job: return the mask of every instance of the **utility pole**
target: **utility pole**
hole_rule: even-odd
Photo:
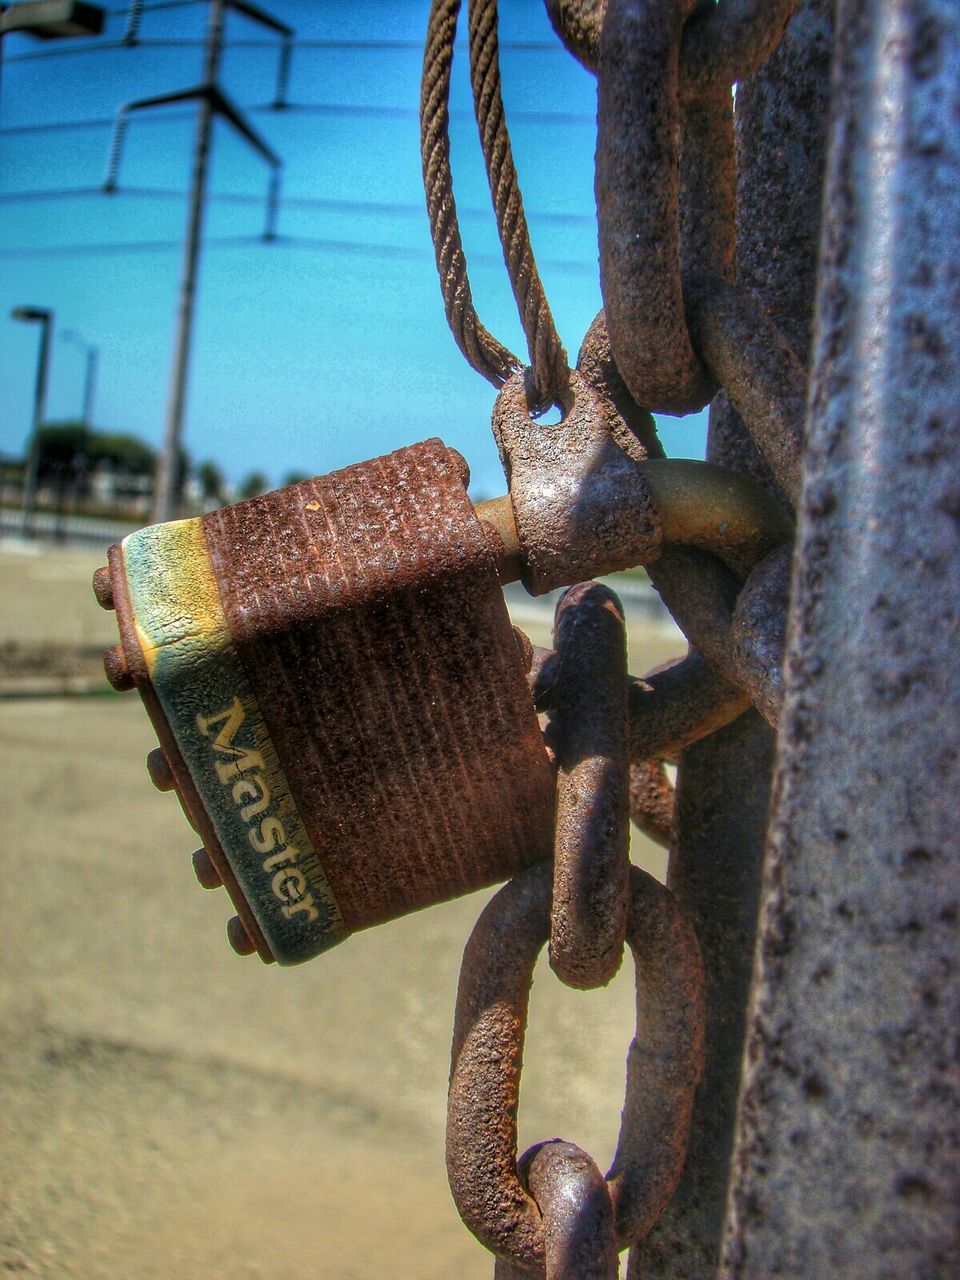
[[[274,172],[268,197],[266,239],[271,238],[278,193],[278,177],[281,161],[223,93],[217,82],[223,47],[226,9],[231,8],[279,33],[285,40],[281,61],[281,82],[286,83],[292,29],[245,0],[210,0],[202,84],[197,87],[145,99],[123,105],[118,113],[105,188],[109,193],[116,190],[121,148],[129,112],[184,101],[197,100],[199,106],[193,156],[193,168],[184,257],[179,294],[170,387],[163,445],[157,464],[153,517],[156,522],[168,521],[174,513],[192,337],[194,311],[214,118],[218,114],[224,116],[269,164]],[[279,91],[275,106],[284,106]]]
[[[28,323],[39,323],[41,327],[41,338],[39,347],[30,438],[28,444],[26,465],[22,496],[20,535],[24,540],[29,537],[38,488],[40,449],[40,430],[43,422],[50,361],[50,337],[54,320],[54,312],[47,308],[26,306],[16,308],[10,313],[13,319]]]
[[[171,381],[163,445],[158,461],[155,486],[153,519],[157,522],[169,520],[173,513],[177,488],[178,466],[192,334],[198,264],[204,214],[214,109],[210,93],[200,95],[193,163],[193,171],[184,260],[180,289]],[[222,55],[225,0],[211,0],[208,23],[204,73],[204,85],[211,89],[217,80]]]

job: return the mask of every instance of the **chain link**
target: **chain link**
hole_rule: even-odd
[[[447,1122],[447,1170],[453,1195],[463,1221],[488,1249],[535,1274],[544,1275],[548,1254],[543,1215],[517,1174],[517,1113],[526,1019],[534,963],[550,932],[551,868],[543,863],[517,876],[496,895],[479,919],[465,951],[457,1000]],[[637,1032],[628,1053],[626,1094],[616,1155],[606,1179],[618,1248],[624,1248],[649,1230],[668,1201],[681,1172],[695,1088],[701,1072],[704,1032],[703,971],[694,931],[670,892],[646,873],[631,868],[626,937],[635,961]]]
[[[601,283],[604,301],[571,375],[536,271],[504,119],[497,51],[497,0],[470,0],[471,80],[499,233],[530,351],[532,374],[479,325],[470,297],[449,172],[446,102],[458,2],[434,0],[422,97],[424,176],[448,319],[469,361],[501,389],[493,426],[510,480],[510,498],[526,586],[538,593],[575,578],[578,555],[586,565],[597,543],[582,528],[602,520],[605,542],[647,566],[652,580],[695,649],[684,660],[640,680],[626,677],[623,619],[616,597],[595,583],[580,583],[557,606],[554,654],[535,653],[530,678],[536,706],[551,713],[545,739],[558,765],[554,866],[534,868],[506,886],[485,911],[466,949],[458,999],[448,1118],[448,1172],[457,1205],[469,1228],[498,1255],[498,1278],[616,1276],[616,1249],[644,1236],[668,1200],[681,1170],[703,1035],[702,978],[693,930],[668,892],[628,866],[628,817],[663,845],[670,843],[675,795],[663,763],[755,704],[772,724],[778,720],[789,553],[789,517],[738,505],[732,473],[666,464],[651,414],[695,412],[723,387],[769,467],[786,508],[797,503],[807,373],[779,328],[735,279],[736,174],[731,83],[751,74],[776,47],[799,0],[546,0],[551,20],[565,44],[598,79],[597,193]],[[536,1148],[516,1162],[516,1107],[532,963],[548,936],[553,970],[570,986],[606,983],[618,967],[625,937],[635,955],[643,1046],[633,1042],[618,1157],[605,1182],[586,1153],[559,1141]],[[565,410],[560,426],[530,437],[528,409],[551,399]],[[555,496],[576,490],[575,517]],[[578,473],[577,452],[591,464]]]

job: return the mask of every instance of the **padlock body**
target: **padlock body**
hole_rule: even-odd
[[[505,878],[551,854],[553,779],[487,538],[466,494],[462,460],[437,441],[430,441],[194,519],[139,530],[111,552],[111,574],[126,659],[156,727],[186,806],[261,956],[292,964],[320,952],[353,931]]]

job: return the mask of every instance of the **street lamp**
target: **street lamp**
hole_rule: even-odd
[[[55,314],[51,309],[24,306],[12,309],[11,319],[29,323],[38,323],[42,326],[35,385],[32,425],[27,451],[26,471],[23,488],[20,534],[23,539],[29,538],[31,519],[35,507],[38,486],[40,431],[44,415],[50,355],[50,335]]]
[[[27,2],[0,6],[0,34],[21,33],[45,40],[100,35],[106,15],[104,9],[99,6],[74,0],[27,0]]]
[[[92,426],[92,413],[99,354],[99,349],[88,341],[78,332],[71,330],[63,330],[60,334],[61,339],[70,342],[84,350],[86,355],[86,368],[83,397],[82,422],[87,428]]]
[[[0,3],[0,52],[3,39],[8,34],[26,35],[45,41],[94,36],[101,34],[106,16],[106,10],[100,6],[75,0],[26,0],[22,3],[8,4]]]

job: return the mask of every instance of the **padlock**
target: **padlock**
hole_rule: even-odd
[[[160,789],[175,789],[204,846],[194,860],[202,884],[226,886],[238,914],[227,930],[236,949],[287,965],[305,960],[360,929],[500,880],[551,855],[555,781],[526,680],[529,657],[511,625],[497,575],[503,552],[495,527],[479,519],[466,493],[466,462],[436,439],[196,518],[143,528],[109,550],[109,566],[94,577],[98,600],[117,612],[121,642],[104,660],[114,687],[138,689],[161,743],[149,764]]]

